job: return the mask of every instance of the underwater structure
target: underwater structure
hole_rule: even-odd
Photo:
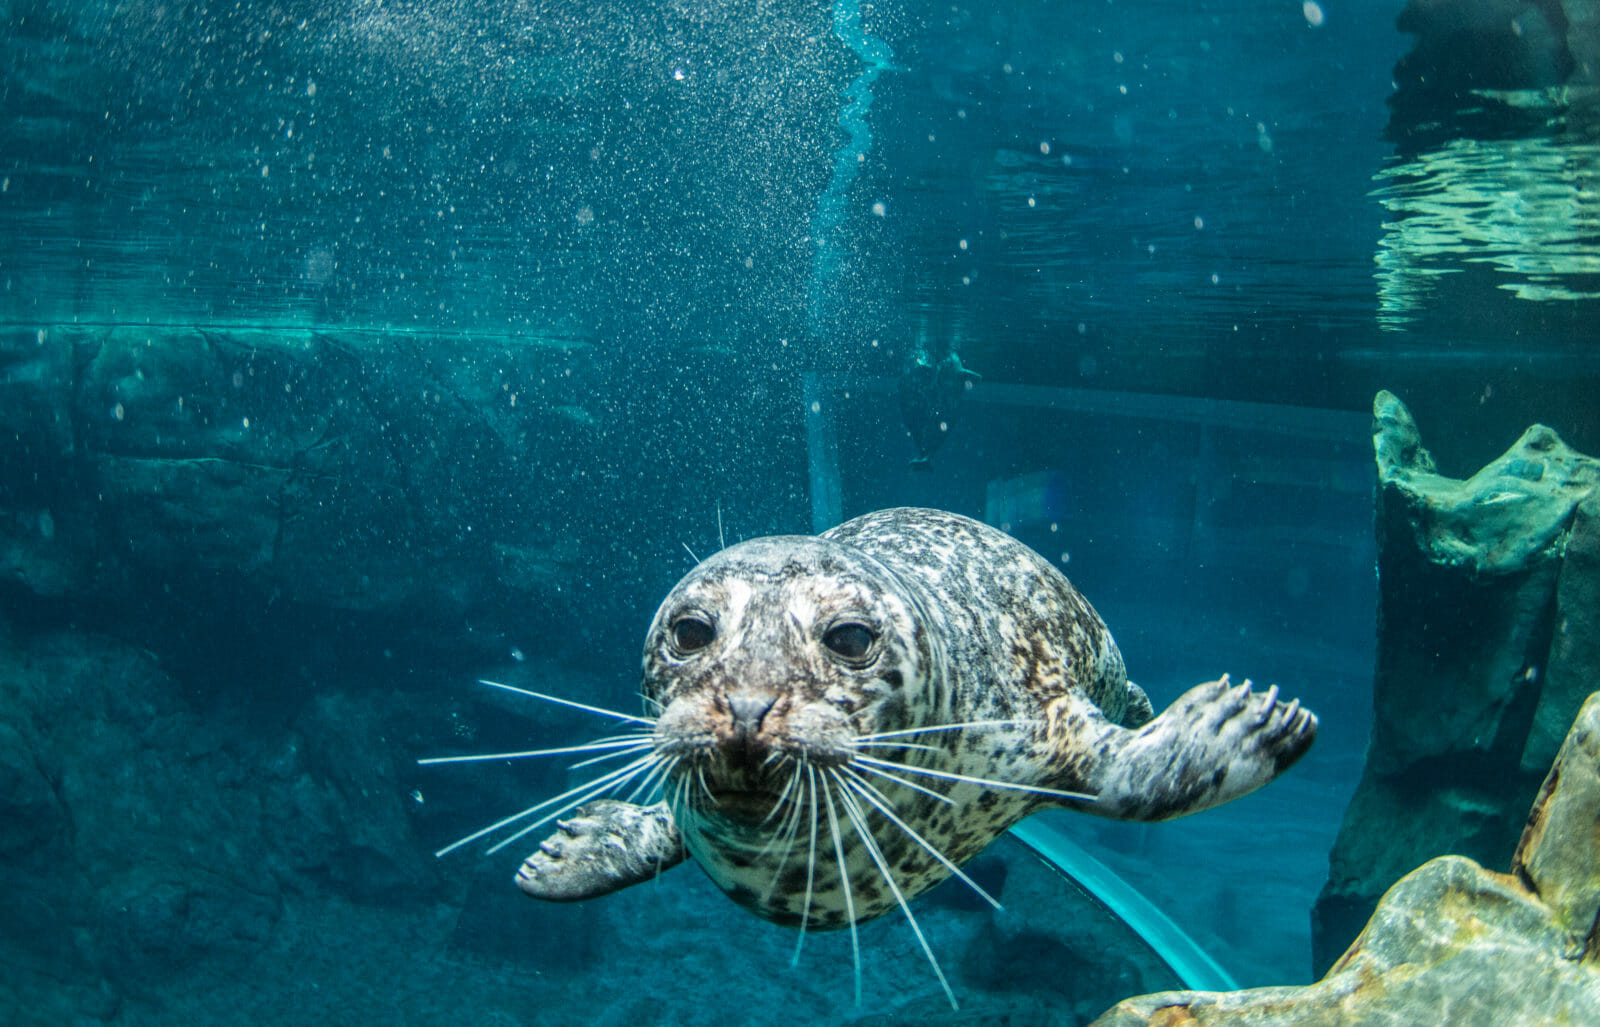
[[[1330,876],[1313,912],[1314,969],[1322,973],[1346,947],[1386,890],[1410,869],[1416,853],[1456,853],[1496,866],[1522,830],[1523,814],[1576,711],[1600,675],[1600,460],[1576,453],[1546,426],[1531,426],[1505,454],[1464,481],[1440,475],[1405,404],[1383,391],[1374,402],[1374,441],[1379,483],[1375,521],[1379,550],[1379,615],[1372,733],[1364,769],[1330,857]]]
[[[1493,871],[1462,855],[1439,856],[1408,874],[1387,891],[1362,933],[1321,980],[1306,987],[1265,988],[1226,993],[1163,993],[1128,999],[1095,1021],[1093,1027],[1132,1027],[1136,1025],[1250,1025],[1256,1027],[1297,1024],[1489,1023],[1504,1024],[1588,1023],[1600,1020],[1600,940],[1595,927],[1600,908],[1600,692],[1585,701],[1539,791],[1506,874]]]

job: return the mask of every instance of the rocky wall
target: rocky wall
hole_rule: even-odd
[[[1374,689],[1374,726],[1364,771],[1330,856],[1330,877],[1313,911],[1313,970],[1324,972],[1360,931],[1385,891],[1422,859],[1453,852],[1492,867],[1502,865],[1523,825],[1523,814],[1579,705],[1600,678],[1600,462],[1571,450],[1548,428],[1534,425],[1507,453],[1465,481],[1439,475],[1408,410],[1395,396],[1381,392],[1374,404],[1374,441],[1379,474],[1376,521],[1379,556],[1379,617]]]
[[[87,599],[104,611],[121,599],[146,605],[152,595],[187,594],[199,604],[240,600],[427,621],[443,632],[472,619],[489,638],[504,628],[502,610],[562,609],[579,560],[572,515],[590,497],[584,461],[604,432],[603,415],[594,405],[599,382],[590,346],[546,338],[447,338],[396,333],[233,328],[64,327],[0,330],[0,592],[18,600]]]

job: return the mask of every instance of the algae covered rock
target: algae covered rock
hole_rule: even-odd
[[[1378,544],[1379,616],[1374,683],[1374,726],[1363,773],[1330,856],[1330,876],[1313,912],[1313,971],[1322,973],[1355,936],[1385,890],[1422,859],[1451,852],[1496,865],[1515,844],[1526,808],[1578,707],[1600,677],[1600,461],[1569,449],[1550,428],[1534,425],[1505,454],[1465,480],[1440,475],[1407,408],[1384,391],[1374,402],[1374,447],[1379,480],[1375,526]]]
[[[1542,787],[1508,874],[1492,873],[1466,857],[1450,855],[1431,860],[1389,888],[1360,936],[1320,981],[1305,987],[1262,988],[1228,993],[1168,992],[1126,999],[1093,1023],[1097,1027],[1130,1027],[1134,1025],[1278,1025],[1335,1023],[1347,1025],[1600,1023],[1600,967],[1597,963],[1596,917],[1600,910],[1600,692],[1586,701]]]

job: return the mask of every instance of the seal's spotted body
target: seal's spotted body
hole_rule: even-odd
[[[971,519],[931,510],[893,509],[857,518],[817,537],[787,536],[752,540],[722,551],[695,568],[665,599],[646,638],[642,691],[657,717],[641,769],[661,774],[665,801],[649,808],[607,800],[590,803],[524,862],[517,884],[535,897],[564,900],[601,894],[649,877],[690,854],[734,901],[777,923],[832,929],[880,915],[943,880],[1010,826],[1041,807],[1063,805],[1119,819],[1160,820],[1207,808],[1262,786],[1301,755],[1313,740],[1316,723],[1310,712],[1223,680],[1191,690],[1155,719],[1142,692],[1126,680],[1122,659],[1103,622],[1061,573],[1018,541]]]

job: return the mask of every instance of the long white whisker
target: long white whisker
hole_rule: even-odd
[[[700,560],[686,542],[682,542],[680,543],[691,558],[696,564],[700,564]]]
[[[821,794],[825,800],[837,863],[841,877],[841,885],[846,907],[851,936],[855,976],[855,1004],[859,1007],[861,1000],[861,968],[858,930],[852,892],[850,886],[841,833],[832,794],[832,789],[825,777],[821,783]]]
[[[763,818],[761,823],[762,827],[773,819],[788,800],[794,788],[799,776],[798,766],[795,771],[789,778],[771,810]],[[780,823],[780,831],[782,826]]]
[[[669,805],[675,820],[685,821],[692,816],[692,811],[689,807],[686,800],[686,792],[689,782],[688,774],[682,774],[672,785],[672,793],[669,801]],[[673,757],[674,761],[681,757]],[[675,764],[673,770],[677,769]]]
[[[578,792],[583,793],[548,813],[487,849],[486,853],[493,854],[542,826],[583,804],[623,786],[634,777],[644,772],[662,757],[650,754],[580,788],[571,790],[550,803],[554,802]]]
[[[790,810],[773,838],[782,837],[784,841],[784,847],[762,901],[769,901],[777,888],[787,866],[798,835],[801,808],[798,801],[790,806]],[[800,769],[796,765],[791,783],[800,778]],[[771,845],[770,841],[768,846],[763,848],[763,854]]]
[[[900,741],[862,741],[858,740],[851,743],[853,748],[874,748],[907,749],[935,752],[944,751],[935,746],[918,743],[912,743]]]
[[[898,903],[944,990],[953,1010],[960,1010],[952,989],[908,903],[897,883],[882,853],[867,827],[864,814],[846,782],[837,771],[831,769],[826,771],[840,786],[840,801],[863,844]]]
[[[1018,726],[1036,725],[1042,722],[1036,718],[1002,719],[972,721],[875,733],[860,736],[860,740],[876,740],[920,734],[952,731],[983,727]]]
[[[791,966],[797,966],[808,928],[810,910],[814,892],[814,879],[816,859],[816,845],[818,826],[818,805],[816,792],[815,769],[807,760],[805,767],[809,797],[808,805],[810,812],[809,839],[807,866],[807,878],[797,945],[791,959]]]
[[[418,765],[425,765],[503,760],[550,755],[590,752],[608,749],[618,749],[636,745],[642,741],[649,745],[651,734],[642,734],[635,736],[621,736],[599,740],[581,745],[525,751],[426,758],[417,760]]]
[[[678,757],[665,757],[649,771],[624,801],[631,804],[641,797],[648,801],[659,781],[668,773]]]
[[[461,839],[442,849],[435,852],[436,858],[441,857],[458,848],[548,807],[587,787],[586,785],[535,805],[503,819]],[[626,773],[630,767],[624,767],[598,780],[603,781]],[[653,757],[645,757],[635,763],[641,765]]]
[[[653,748],[654,744],[653,740],[648,739],[637,743],[627,748],[589,758],[567,766],[569,770],[581,769],[636,752]]]
[[[842,772],[853,780],[845,782],[876,808],[884,816],[921,847],[989,903],[997,910],[1004,908],[999,902],[921,835],[895,814],[887,797],[849,768],[845,767]]]
[[[657,722],[652,718],[630,715],[526,689],[487,680],[481,678],[479,683],[491,687],[577,709],[596,714],[632,722],[653,725]]]
[[[904,764],[899,764],[858,754],[853,761],[864,764],[895,769],[904,772],[981,785],[987,787],[1038,794],[1084,802],[1096,801],[1095,795],[1001,781]]]
[[[799,806],[791,806],[786,812],[784,817],[779,823],[769,839],[758,854],[762,856],[773,850],[780,840],[791,844],[799,821]],[[781,862],[786,861],[789,849],[785,848]]]
[[[929,796],[948,805],[955,805],[954,800],[945,795],[932,790],[913,781],[901,777],[888,771],[870,766],[862,765],[859,769],[884,778],[903,786]]]

